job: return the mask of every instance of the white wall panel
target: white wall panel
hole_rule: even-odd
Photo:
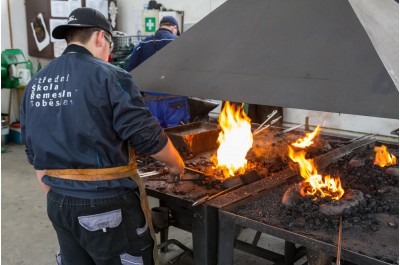
[[[324,124],[325,127],[358,132],[373,133],[384,135],[390,135],[391,131],[398,128],[399,124],[398,120],[393,120],[351,115],[334,113],[329,113],[313,111],[293,109],[284,109],[284,121],[288,123],[303,123],[306,116],[310,116],[310,125]],[[227,0],[164,0],[158,2],[163,4],[167,8],[177,10],[185,11],[185,24],[195,24]],[[36,66],[38,58],[32,58],[27,55],[27,32],[25,14],[25,2],[30,0],[10,0],[10,5],[12,26],[13,44],[14,48],[22,49],[28,59],[31,59]],[[141,12],[144,6],[148,4],[148,0],[118,0],[118,22],[120,30],[130,35],[135,35],[140,27],[137,16],[141,16]],[[7,0],[1,0],[1,50],[11,48],[8,20],[7,5]],[[2,111],[8,104],[8,93],[2,93]],[[49,61],[39,58],[40,61],[44,67]],[[393,56],[398,60],[398,48],[397,51],[397,56]],[[398,28],[397,30],[396,38],[398,38]],[[374,1],[370,1],[370,7]],[[397,62],[397,70],[398,72],[398,61]],[[353,6],[355,1],[352,1]]]

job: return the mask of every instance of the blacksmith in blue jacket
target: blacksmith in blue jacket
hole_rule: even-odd
[[[67,24],[57,26],[52,33],[54,38],[67,40],[68,45],[63,54],[34,76],[26,87],[21,106],[21,138],[25,144],[28,161],[34,166],[39,183],[47,194],[47,212],[57,234],[61,252],[57,260],[57,264],[70,265],[82,264],[101,265],[141,264],[150,265],[158,263],[157,246],[151,224],[151,219],[144,187],[138,175],[133,150],[147,154],[167,164],[170,174],[177,175],[183,172],[184,163],[156,119],[152,116],[130,74],[124,70],[105,61],[112,49],[112,27],[100,12],[90,8],[79,8],[71,12]]]
[[[189,117],[187,97],[178,96],[161,93],[149,92],[145,92],[144,95],[145,101],[153,115],[158,118],[159,123],[163,128],[179,125],[183,122],[189,122]],[[135,68],[165,46],[177,38],[180,34],[177,20],[171,16],[166,16],[161,19],[159,28],[154,35],[149,36],[142,40],[134,49],[129,59],[128,64],[125,69],[129,72]]]

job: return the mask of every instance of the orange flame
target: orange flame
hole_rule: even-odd
[[[313,144],[314,142],[312,141],[316,136],[318,133],[320,126],[318,125],[312,133],[306,133],[306,136],[297,140],[296,142],[292,143],[292,145],[296,147],[303,148],[307,147]]]
[[[217,156],[214,155],[211,160],[217,168],[222,170],[225,178],[228,178],[235,175],[236,173],[240,174],[244,174],[247,164],[246,155],[253,143],[253,138],[251,130],[250,118],[246,114],[243,108],[243,104],[239,107],[236,108],[234,104],[231,104],[227,101],[219,117],[219,123],[222,129],[217,140],[220,145],[217,151]]]
[[[333,178],[329,175],[322,177],[318,172],[314,164],[313,159],[305,159],[306,152],[302,151],[296,152],[289,146],[289,156],[293,161],[298,163],[300,168],[300,175],[304,178],[304,182],[310,184],[310,189],[306,190],[305,193],[307,195],[312,195],[320,197],[324,197],[329,196],[334,200],[339,200],[343,196],[344,192],[341,186],[341,182],[339,177]]]
[[[392,155],[387,151],[387,147],[384,145],[380,146],[382,147],[375,146],[374,148],[375,154],[375,158],[374,165],[378,165],[381,167],[383,167],[397,164],[397,160],[396,156]]]

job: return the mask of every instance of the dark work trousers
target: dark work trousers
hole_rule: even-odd
[[[111,265],[140,264],[149,265],[154,264],[153,257],[153,241],[146,223],[144,215],[140,205],[139,194],[135,191],[129,191],[121,193],[116,197],[100,199],[85,199],[61,195],[50,190],[47,197],[47,208],[48,216],[51,221],[56,232],[60,246],[61,260],[61,265]]]

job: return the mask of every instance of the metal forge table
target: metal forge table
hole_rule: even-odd
[[[338,230],[331,231],[317,230],[304,226],[293,226],[293,223],[288,223],[282,213],[281,200],[284,193],[295,179],[276,185],[270,185],[260,193],[253,193],[245,199],[235,203],[231,203],[219,210],[219,228],[218,265],[232,264],[233,250],[235,243],[235,229],[237,225],[255,230],[259,233],[264,233],[317,251],[326,253],[335,257],[337,253],[338,243]],[[398,226],[399,218],[398,214],[378,213],[374,214],[378,228],[374,231],[360,225],[351,226],[342,230],[341,243],[341,258],[356,264],[363,265],[373,264],[377,265],[398,264],[399,250],[399,230]],[[299,256],[294,255],[286,257],[284,264],[293,264]],[[335,150],[323,157],[335,157],[339,150]],[[269,251],[255,246],[255,254]],[[321,163],[328,163],[330,159],[320,159]],[[288,174],[287,172],[282,172],[277,175]],[[398,201],[398,187],[397,190],[397,198],[393,201]],[[245,247],[241,241],[239,246]],[[291,252],[295,251],[292,246]]]
[[[252,195],[260,196],[295,177],[297,173],[287,169],[278,173],[225,194],[198,206],[192,207],[194,201],[210,193],[210,191],[193,189],[194,184],[190,182],[181,183],[178,185],[186,185],[187,192],[169,192],[172,190],[164,187],[168,185],[177,185],[154,181],[144,181],[148,195],[160,200],[160,206],[168,207],[171,211],[175,222],[170,224],[178,228],[192,233],[194,262],[201,265],[222,264],[232,264],[232,257],[235,235],[234,227],[237,224],[279,237],[286,240],[285,255],[280,255],[266,251],[270,259],[284,263],[290,264],[300,255],[304,255],[303,249],[298,249],[297,257],[294,242],[318,250],[331,253],[333,248],[327,244],[317,244],[312,241],[301,240],[301,236],[295,237],[292,232],[277,228],[260,227],[259,222],[250,220],[235,213],[238,206],[256,198]],[[353,142],[315,158],[316,163],[323,166],[335,161],[349,152],[355,152],[374,142],[374,138],[365,138]],[[162,243],[168,239],[168,229],[160,233]],[[344,253],[344,259],[349,254]]]
[[[233,250],[235,239],[234,237],[236,224],[242,227],[250,228],[259,232],[274,236],[281,239],[321,252],[336,256],[337,250],[337,233],[327,233],[323,231],[287,227],[287,225],[274,215],[254,218],[251,213],[247,214],[241,209],[245,208],[254,210],[254,206],[280,204],[281,197],[287,185],[281,185],[283,186],[273,191],[267,190],[251,198],[246,199],[236,204],[231,205],[219,211],[219,255],[218,264],[232,264]],[[382,226],[378,231],[369,233],[361,228],[355,227],[348,231],[342,231],[342,253],[341,258],[360,265],[374,264],[378,265],[397,264],[392,260],[385,260],[386,255],[398,252],[398,228],[393,228],[386,226]],[[387,215],[382,214],[377,216],[379,222],[386,223],[390,220],[396,222],[396,217],[391,216],[389,220]],[[292,258],[286,259],[284,264],[293,264],[299,256],[293,255]],[[258,248],[259,252],[268,250]],[[382,259],[377,259],[378,255]],[[372,251],[374,256],[371,255]]]
[[[192,233],[193,243],[193,253],[195,264],[202,264],[206,265],[217,264],[217,249],[218,213],[218,209],[204,204],[191,208],[194,200],[182,198],[183,197],[175,194],[165,193],[147,185],[146,187],[146,191],[149,196],[159,199],[161,206],[169,208],[174,218],[174,223],[169,224],[178,228]],[[168,229],[160,230],[161,243],[165,242],[168,238]]]

